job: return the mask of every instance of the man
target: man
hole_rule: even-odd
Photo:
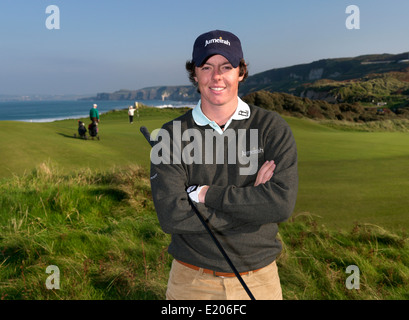
[[[129,106],[128,112],[129,120],[130,124],[133,124],[133,119],[135,110],[136,109],[131,106]]]
[[[185,64],[189,77],[200,93],[201,99],[193,110],[163,126],[158,135],[158,143],[151,151],[151,185],[154,202],[160,224],[164,231],[172,235],[169,253],[174,257],[168,283],[166,299],[188,299],[227,299],[236,300],[249,298],[230,268],[195,214],[188,197],[194,201],[197,208],[213,230],[222,246],[256,299],[283,299],[275,260],[281,251],[282,245],[276,237],[279,223],[289,219],[295,204],[298,182],[296,145],[289,126],[278,114],[244,103],[238,96],[238,86],[248,75],[240,41],[233,33],[217,30],[200,35],[194,42],[193,59]]]
[[[94,123],[98,124],[100,120],[99,117],[99,112],[97,108],[97,104],[93,104],[93,108],[90,109],[90,120]]]

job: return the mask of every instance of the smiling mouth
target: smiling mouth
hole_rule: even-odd
[[[213,88],[215,87],[211,87],[210,89],[217,92],[223,91],[225,88],[223,87],[219,87]]]

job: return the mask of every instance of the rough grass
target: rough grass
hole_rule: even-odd
[[[163,296],[168,268],[168,257],[166,251],[168,237],[163,233],[158,225],[150,196],[149,182],[143,170],[137,166],[106,172],[94,172],[86,170],[69,175],[61,174],[47,164],[44,164],[30,174],[8,180],[0,186],[2,195],[0,203],[0,299],[158,299]],[[45,268],[50,265],[59,266],[61,279],[60,290],[48,290],[45,285],[48,275]]]
[[[51,163],[44,163],[30,173],[4,180],[0,187],[1,198],[0,203],[0,299],[69,299],[73,300],[130,299],[153,300],[164,299],[171,258],[166,252],[170,237],[162,232],[157,220],[151,196],[148,176],[145,170],[137,165],[105,171],[83,170],[68,174],[59,172]],[[299,214],[279,226],[284,249],[277,261],[285,299],[409,299],[409,251],[407,234],[391,232],[376,225],[357,224],[349,231],[332,231],[320,222],[320,218],[309,214]],[[350,274],[345,273],[348,265],[357,265],[360,270],[360,290],[348,289],[345,283]],[[46,282],[50,274],[45,273],[49,265],[56,265],[60,270],[60,289],[47,289]]]
[[[409,119],[395,119],[393,120],[384,120],[380,121],[360,122],[341,121],[331,120],[320,120],[319,123],[334,129],[345,131],[366,132],[405,132],[405,133],[409,132]]]
[[[284,247],[283,254],[277,259],[283,288],[284,299],[327,299],[331,300],[340,299],[377,300],[390,299],[409,299],[409,250],[407,234],[396,234],[375,225],[367,224],[356,224],[352,230],[340,232],[332,231],[319,224],[319,218],[309,214],[300,214],[280,226],[280,233]],[[358,275],[354,273],[346,273],[347,267],[353,265],[359,267],[359,281],[353,280],[353,284],[359,284],[359,289],[348,289],[346,282],[348,277]]]

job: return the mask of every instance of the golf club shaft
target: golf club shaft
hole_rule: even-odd
[[[249,296],[251,300],[255,300],[255,298],[237,270],[229,257],[216,237],[202,216],[189,196],[188,195],[189,202],[193,208],[193,209],[195,213],[210,236],[230,267],[239,281],[246,292]]]

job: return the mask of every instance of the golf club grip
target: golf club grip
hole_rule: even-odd
[[[143,134],[145,138],[151,146],[152,147],[153,147],[155,143],[151,139],[151,138],[150,134],[148,130],[145,126],[141,126],[140,129],[141,133]]]

